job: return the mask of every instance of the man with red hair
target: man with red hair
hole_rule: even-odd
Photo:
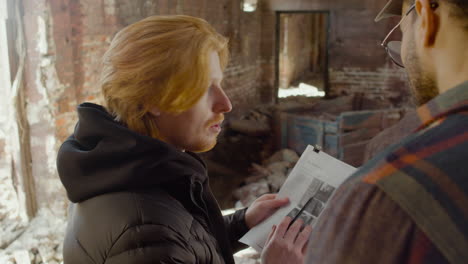
[[[204,20],[187,16],[153,16],[128,26],[116,35],[104,57],[102,71],[101,86],[105,101],[105,107],[90,103],[78,105],[78,121],[73,134],[60,147],[57,162],[59,175],[71,202],[68,225],[63,248],[64,264],[104,263],[108,264],[179,263],[234,264],[233,253],[241,248],[237,240],[247,231],[272,213],[277,208],[287,203],[287,199],[275,199],[275,195],[263,195],[248,208],[223,217],[210,188],[206,166],[196,153],[207,151],[215,146],[217,137],[221,130],[224,114],[231,111],[232,106],[221,85],[228,58],[227,40],[219,34]]]

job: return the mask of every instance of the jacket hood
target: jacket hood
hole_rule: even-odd
[[[79,120],[72,135],[63,143],[58,152],[57,163],[58,174],[67,192],[68,198],[73,202],[80,202],[102,194],[113,192],[151,188],[183,179],[191,181],[194,177],[201,181],[207,179],[205,163],[194,153],[180,151],[168,144],[156,139],[136,133],[117,121],[101,106],[90,103],[83,103],[77,107]]]

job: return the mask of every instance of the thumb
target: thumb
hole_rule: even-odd
[[[288,204],[289,202],[289,198],[281,198],[283,199],[278,199],[263,201],[262,207],[263,207],[268,210],[271,209],[275,209],[283,206]]]

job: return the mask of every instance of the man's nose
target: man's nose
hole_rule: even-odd
[[[217,93],[216,96],[215,109],[213,110],[217,113],[226,113],[231,111],[232,109],[232,105],[230,100],[224,91],[220,88],[219,88]]]

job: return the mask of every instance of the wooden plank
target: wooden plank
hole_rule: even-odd
[[[345,112],[340,115],[338,119],[340,131],[345,132],[354,130],[362,128],[381,128],[382,111],[353,111],[349,112]]]
[[[382,130],[391,126],[397,123],[403,116],[404,110],[402,109],[386,109],[384,110],[360,111],[356,111],[344,112],[338,117],[339,129],[342,132],[347,132],[358,129],[363,128],[378,128]]]
[[[339,135],[339,142],[340,146],[343,146],[371,139],[379,133],[381,132],[381,128],[362,128],[360,129],[342,134]]]
[[[334,122],[330,121],[323,121],[325,133],[333,134],[337,134],[339,130],[338,129],[338,124],[335,120]]]
[[[300,154],[304,151],[307,145],[318,145],[323,146],[323,142],[324,132],[323,123],[319,120],[314,119],[310,117],[305,116],[301,116],[289,114],[287,117],[287,143],[287,147],[295,151]]]
[[[338,157],[339,153],[339,136],[335,134],[325,134],[324,145],[323,151],[330,155],[334,157]]]

